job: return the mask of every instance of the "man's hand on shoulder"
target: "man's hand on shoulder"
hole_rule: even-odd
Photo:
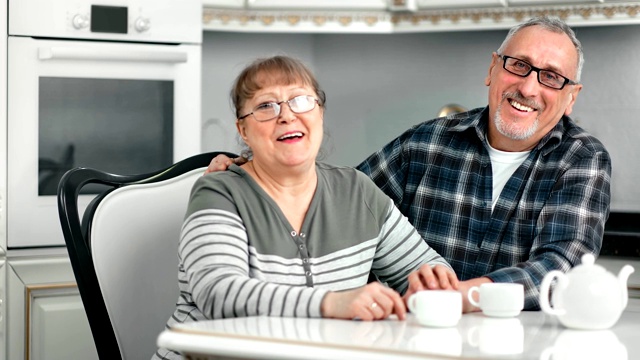
[[[225,155],[221,154],[213,158],[209,165],[205,171],[205,175],[206,174],[219,171],[223,171],[227,170],[230,165],[234,163],[239,165],[245,162],[244,158],[240,157],[233,159],[230,158]]]

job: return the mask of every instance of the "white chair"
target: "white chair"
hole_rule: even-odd
[[[178,269],[177,250],[180,229],[186,210],[190,191],[195,179],[203,174],[204,168],[218,152],[197,155],[177,163],[171,167],[151,174],[124,176],[111,174],[92,169],[79,168],[68,171],[61,179],[58,190],[59,213],[66,244],[74,273],[89,322],[100,359],[149,359],[156,350],[156,340],[175,308],[175,304],[179,294],[177,280]],[[112,187],[95,198],[87,208],[81,223],[78,212],[77,199],[81,188],[90,182]],[[224,153],[234,158],[234,154]]]

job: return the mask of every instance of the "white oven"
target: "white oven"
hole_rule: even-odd
[[[9,0],[7,156],[7,240],[9,249],[64,245],[58,218],[56,192],[59,179],[68,169],[79,166],[92,167],[123,174],[148,172],[200,152],[201,110],[201,80],[202,6],[200,0]],[[85,206],[99,189],[93,188],[81,197]]]

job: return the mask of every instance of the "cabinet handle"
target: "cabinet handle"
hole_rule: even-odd
[[[109,61],[125,61],[148,62],[175,63],[183,63],[187,62],[187,52],[149,51],[117,51],[97,49],[74,48],[64,47],[40,47],[38,50],[38,58],[41,60],[54,60],[58,59],[65,60],[86,60]]]

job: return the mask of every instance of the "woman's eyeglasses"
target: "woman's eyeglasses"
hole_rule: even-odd
[[[301,95],[288,100],[286,100],[279,102],[269,102],[263,103],[255,107],[251,113],[239,117],[238,120],[242,120],[252,114],[256,121],[263,122],[271,120],[276,118],[280,115],[282,106],[283,103],[287,103],[290,109],[294,113],[299,114],[308,112],[314,109],[319,100],[309,95]]]

